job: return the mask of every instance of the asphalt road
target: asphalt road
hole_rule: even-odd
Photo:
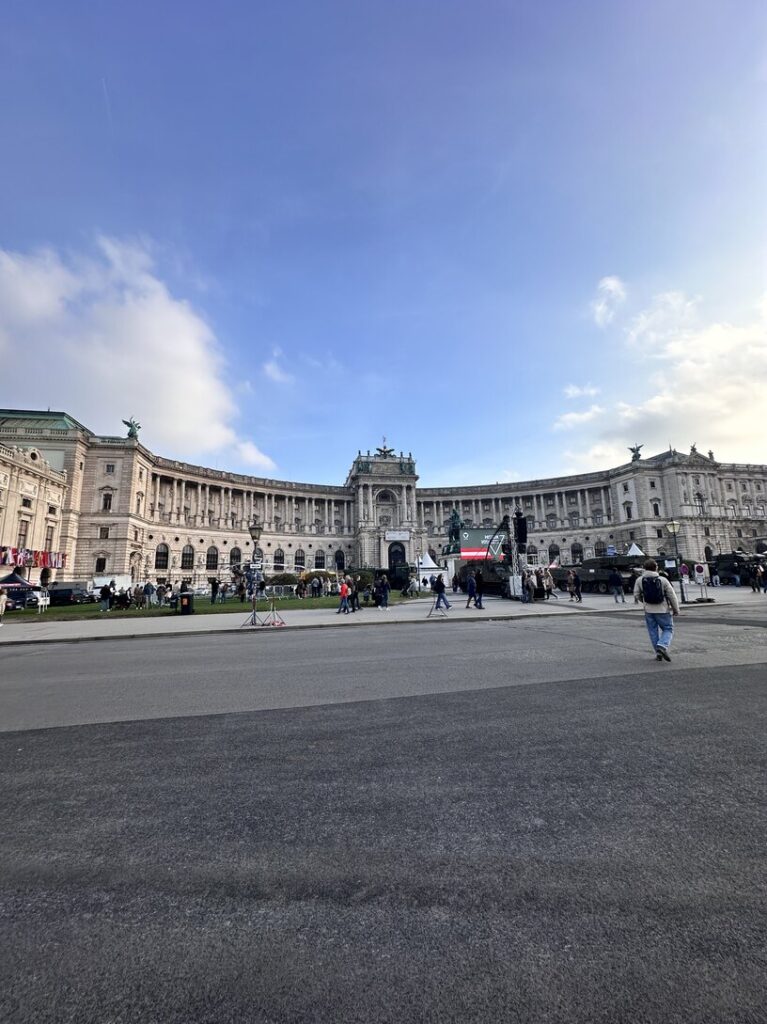
[[[76,645],[4,652],[0,684],[3,827],[0,855],[0,1019],[15,1022],[334,1022],[761,1022],[767,1020],[767,928],[765,700],[767,630],[690,618],[681,623],[671,665],[654,663],[637,619],[600,619],[538,625],[484,624],[409,627]]]

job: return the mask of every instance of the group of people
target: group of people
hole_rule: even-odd
[[[363,586],[360,575],[354,578],[349,575],[344,576],[339,586],[339,606],[336,614],[350,614],[360,610],[360,595],[362,597],[366,606],[373,600],[374,606],[382,610],[388,610],[391,585],[385,574],[373,580],[372,585],[367,584]]]
[[[539,567],[535,569],[528,567],[522,570],[521,577],[522,588],[520,598],[522,603],[533,603],[538,597],[549,601],[552,597],[558,599],[555,582],[548,567]],[[570,595],[570,599],[580,603],[582,599],[580,578],[576,570],[571,570],[567,577],[567,589]]]
[[[120,610],[126,610],[130,609],[139,610],[157,607],[172,606],[178,599],[179,594],[185,592],[188,588],[187,584],[183,583],[175,585],[158,583],[157,586],[148,581],[143,584],[139,583],[132,587],[116,587],[114,580],[99,589],[99,599],[102,612],[108,612],[113,609]]]

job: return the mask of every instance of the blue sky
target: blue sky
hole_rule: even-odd
[[[644,441],[647,452],[696,443],[724,459],[764,461],[764,431],[742,403],[743,390],[767,388],[765,238],[767,7],[762,3],[651,2],[643,3],[388,2],[196,3],[11,3],[0,14],[0,138],[0,354],[6,367],[1,400],[5,405],[64,408],[97,431],[120,433],[122,417],[137,416],[145,444],[162,454],[262,476],[341,483],[357,449],[388,442],[415,454],[423,485],[482,483],[599,468],[624,462],[626,445]]]

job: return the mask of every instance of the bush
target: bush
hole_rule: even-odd
[[[284,573],[278,573],[269,577],[266,581],[267,585],[272,586],[278,585],[287,586],[295,586],[298,582],[298,578],[295,574],[286,572]]]

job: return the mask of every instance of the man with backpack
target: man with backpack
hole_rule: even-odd
[[[657,570],[657,563],[652,558],[644,562],[644,572],[638,579],[634,588],[634,598],[637,603],[641,601],[644,605],[646,626],[657,661],[663,660],[670,662],[669,649],[673,635],[673,617],[679,614],[679,605],[677,597],[668,579],[660,575]]]

